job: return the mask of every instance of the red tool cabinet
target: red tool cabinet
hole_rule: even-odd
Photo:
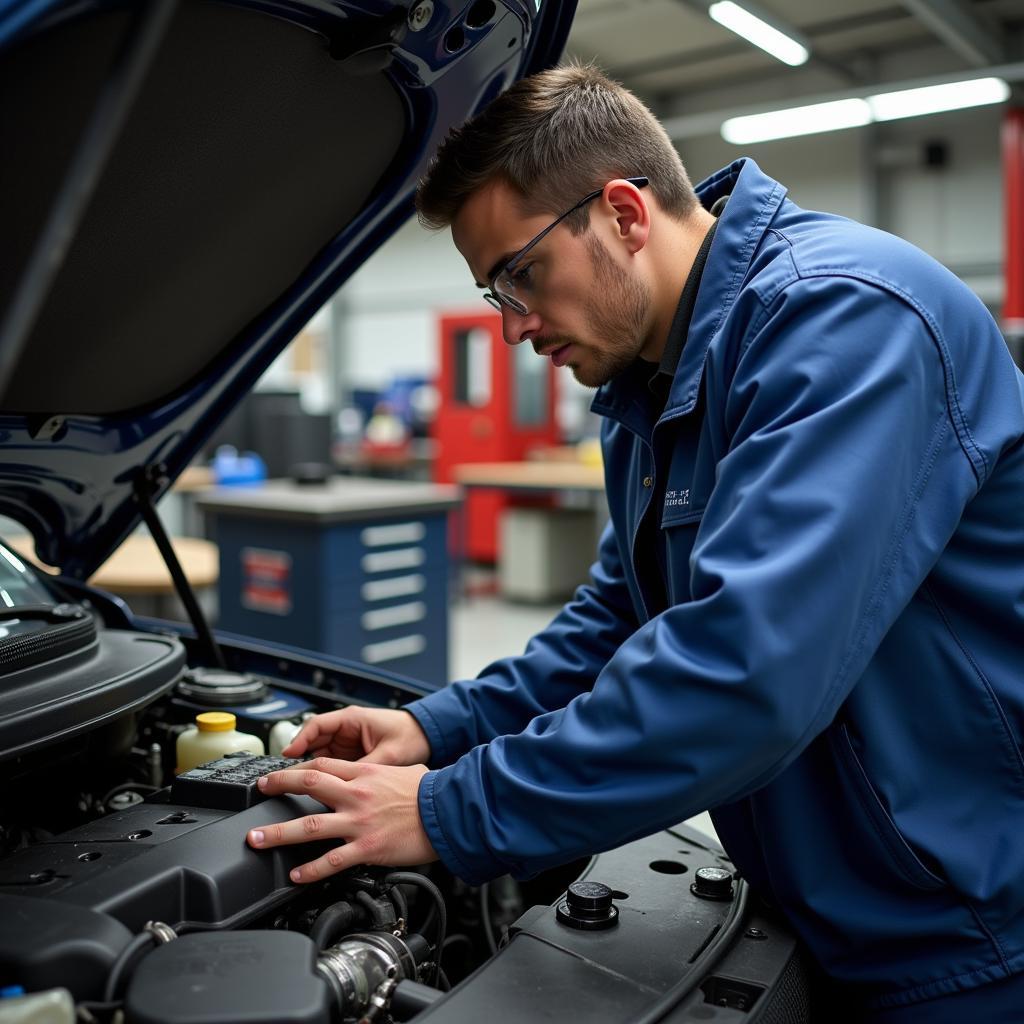
[[[531,449],[558,443],[558,433],[555,419],[556,381],[554,364],[536,354],[528,342],[509,347],[502,338],[500,314],[487,312],[443,315],[439,319],[440,373],[438,384],[441,402],[432,428],[438,447],[434,473],[436,482],[453,482],[453,466],[463,463],[523,460]],[[496,562],[498,527],[501,512],[511,500],[500,492],[474,491],[468,493],[463,509],[466,518],[462,539],[463,555],[473,561]]]

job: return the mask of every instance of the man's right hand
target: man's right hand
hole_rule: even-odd
[[[426,763],[430,755],[429,741],[414,716],[403,710],[377,709],[352,706],[315,716],[307,720],[290,744],[281,751],[284,757],[301,757],[310,752],[314,755],[353,761],[402,766]]]

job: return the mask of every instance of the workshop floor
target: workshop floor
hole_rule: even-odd
[[[508,602],[487,591],[487,585],[478,580],[471,596],[464,596],[451,606],[451,650],[450,665],[453,679],[473,678],[493,660],[522,651],[531,637],[549,623],[561,605],[536,605]],[[717,839],[709,815],[705,813],[690,819],[690,825]]]

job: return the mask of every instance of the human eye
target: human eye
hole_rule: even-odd
[[[512,282],[516,288],[529,288],[533,280],[533,269],[534,265],[531,261],[515,268],[510,275]]]

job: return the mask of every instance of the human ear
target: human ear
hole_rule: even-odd
[[[602,208],[614,222],[615,237],[625,245],[630,254],[638,252],[646,245],[650,232],[651,212],[640,189],[631,182],[624,179],[615,179],[606,184],[600,200]]]

